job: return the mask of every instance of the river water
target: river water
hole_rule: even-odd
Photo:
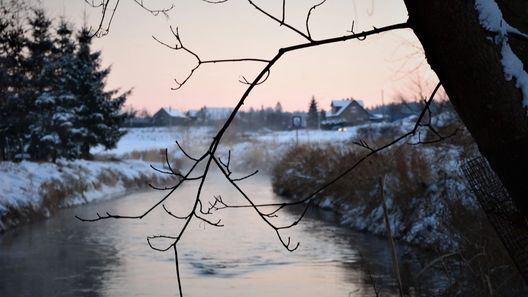
[[[375,296],[372,279],[384,296],[396,296],[398,291],[392,276],[391,260],[387,242],[382,238],[356,232],[338,225],[330,211],[311,210],[300,224],[283,234],[291,237],[293,242],[300,242],[300,248],[292,253],[284,249],[272,229],[261,221],[251,208],[218,210],[210,220],[221,219],[224,227],[216,228],[194,219],[182,238],[178,248],[184,296],[256,296]],[[127,195],[121,198],[63,210],[50,219],[19,227],[0,236],[0,297],[45,296],[178,296],[173,250],[163,253],[151,250],[144,239],[149,235],[175,235],[183,223],[166,214],[162,209],[155,211],[142,220],[110,220],[88,223],[75,220],[75,215],[88,218],[107,211],[117,214],[130,215],[140,214],[162,197],[163,193],[158,190]],[[269,177],[257,176],[240,183],[256,203],[279,202],[283,199],[272,192]],[[243,203],[242,197],[220,177],[212,177],[206,184],[203,198],[221,194],[223,200],[232,204]],[[196,192],[196,184],[190,183],[175,192],[167,203],[167,208],[180,215],[185,215]],[[401,265],[406,289],[418,295],[409,277],[413,264],[405,259],[416,252],[409,247],[399,246]],[[279,220],[293,221],[298,213],[295,209],[280,212]]]

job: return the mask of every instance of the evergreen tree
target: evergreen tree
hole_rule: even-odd
[[[117,96],[117,90],[105,91],[106,78],[110,70],[109,68],[101,69],[100,60],[100,51],[92,52],[91,45],[91,36],[88,28],[82,28],[78,35],[78,48],[75,61],[76,80],[74,93],[81,104],[75,111],[75,119],[73,132],[75,141],[79,148],[80,156],[86,159],[90,158],[90,148],[101,143],[106,149],[114,147],[119,139],[124,133],[120,129],[127,117],[126,113],[120,111],[130,91]]]
[[[91,51],[91,39],[88,29],[81,30],[77,39],[72,37],[73,29],[62,19],[53,33],[51,29],[52,23],[43,10],[37,9],[31,11],[31,17],[24,17],[25,23],[20,22],[18,2],[0,2],[0,160],[11,160],[29,157],[34,160],[55,160],[60,157],[71,158],[83,157],[88,159],[90,147],[100,144],[107,148],[112,148],[123,134],[120,128],[129,115],[120,111],[129,92],[119,95],[116,90],[106,91],[105,84],[109,69],[102,69],[100,65],[100,53]],[[26,24],[29,28],[29,38],[22,28]]]
[[[13,3],[8,3],[0,2],[0,120],[0,152],[0,160],[12,159],[15,155],[23,152],[24,145],[23,140],[27,130],[27,125],[21,120],[26,117],[23,102],[26,81],[25,76],[25,71],[23,66],[24,58],[24,49],[26,42],[25,36],[16,16],[17,9]]]
[[[284,111],[283,110],[282,106],[280,102],[277,102],[275,107],[274,110],[276,113],[280,114]]]
[[[53,114],[51,120],[52,129],[54,133],[59,138],[52,157],[54,159],[58,156],[70,159],[78,157],[79,153],[74,141],[74,137],[72,133],[73,123],[75,116],[75,111],[80,105],[78,98],[74,95],[76,81],[75,54],[76,47],[72,35],[73,31],[69,24],[62,18],[56,32],[55,44],[52,61],[54,70],[52,92],[54,99]]]
[[[319,113],[320,115],[320,121],[326,120],[326,111],[323,109],[321,109]]]
[[[33,11],[33,16],[29,19],[29,23],[31,30],[31,38],[28,43],[29,54],[26,66],[28,70],[29,78],[29,82],[31,89],[25,105],[29,116],[27,120],[30,124],[28,133],[29,143],[28,152],[32,159],[41,160],[45,159],[51,155],[58,143],[58,137],[51,127],[52,118],[53,114],[54,98],[51,94],[53,83],[53,65],[52,61],[53,45],[50,29],[52,23],[43,10],[37,9]]]
[[[206,122],[208,118],[208,113],[207,108],[208,107],[204,106],[203,107],[199,109],[196,113],[196,117],[199,122],[204,123]]]
[[[317,107],[317,103],[315,99],[316,98],[312,96],[312,98],[310,102],[309,108],[307,116],[307,128],[311,129],[315,129],[319,128],[319,116]]]
[[[282,106],[280,102],[277,102],[277,103],[274,108],[270,113],[268,117],[268,127],[274,130],[279,130],[282,128],[283,122],[282,116],[283,116]]]

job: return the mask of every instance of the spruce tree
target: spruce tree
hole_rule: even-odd
[[[317,107],[317,103],[315,99],[316,98],[312,96],[312,98],[310,102],[309,108],[307,116],[307,128],[312,129],[317,129],[319,126],[319,116]]]
[[[322,121],[326,120],[326,111],[323,109],[321,109],[319,113],[320,117],[320,119],[319,117],[320,121]]]
[[[28,43],[29,54],[27,60],[26,66],[28,70],[29,82],[31,89],[25,105],[29,116],[27,120],[30,124],[28,133],[29,143],[28,152],[33,160],[45,160],[50,156],[58,145],[58,136],[53,130],[51,126],[54,103],[54,98],[51,93],[53,84],[53,65],[52,61],[53,45],[50,28],[52,23],[43,10],[39,9],[35,9],[32,16],[29,20],[31,34],[31,38]]]
[[[100,59],[100,52],[97,51],[93,52],[91,48],[91,35],[88,28],[82,28],[79,33],[77,38],[78,42],[78,48],[75,61],[75,70],[76,76],[74,93],[80,102],[79,107],[75,109],[74,134],[74,140],[79,148],[80,156],[86,159],[90,158],[90,148],[101,143],[107,149],[114,147],[119,139],[125,133],[120,130],[128,115],[120,110],[130,92],[126,92],[117,96],[117,90],[105,91],[106,78],[111,70],[108,68],[102,69]]]
[[[5,160],[12,159],[23,156],[25,144],[25,139],[28,129],[28,118],[25,105],[28,91],[26,75],[25,60],[25,56],[27,41],[20,23],[19,13],[21,9],[19,3],[12,1],[0,2],[0,120],[0,159]]]
[[[74,141],[74,137],[72,131],[75,111],[80,105],[78,98],[74,95],[76,79],[75,66],[75,53],[76,45],[72,35],[73,31],[69,24],[62,18],[56,32],[56,37],[54,41],[54,47],[52,63],[53,63],[53,84],[51,92],[54,98],[54,102],[52,120],[52,129],[58,137],[58,144],[53,155],[70,159],[78,157],[79,153]]]

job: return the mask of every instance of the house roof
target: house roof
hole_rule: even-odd
[[[206,112],[209,119],[216,120],[222,120],[228,118],[231,113],[233,110],[233,108],[227,107],[206,107]]]
[[[341,99],[343,100],[332,100],[331,104],[332,108],[338,108],[336,112],[334,113],[331,111],[326,112],[326,116],[329,117],[333,117],[338,116],[351,104],[353,100],[345,99]]]
[[[326,117],[336,117],[340,116],[343,112],[345,110],[354,102],[355,102],[362,107],[365,106],[362,104],[364,104],[362,100],[348,99],[342,99],[338,100],[332,100],[331,104],[332,108],[337,108],[337,110],[334,114],[331,110],[326,112]]]
[[[195,109],[191,109],[187,111],[187,114],[191,117],[196,117],[198,112],[199,111]]]
[[[163,107],[162,110],[163,110],[172,117],[186,118],[185,117],[187,116],[184,113],[177,109],[170,107]]]

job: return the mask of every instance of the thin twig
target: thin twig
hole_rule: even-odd
[[[311,39],[313,39],[312,38],[309,25],[309,21],[312,13],[315,9],[324,4],[327,0],[324,0],[317,4],[316,4],[310,8],[307,14],[306,21],[305,20],[306,25],[306,29],[308,37]]]

